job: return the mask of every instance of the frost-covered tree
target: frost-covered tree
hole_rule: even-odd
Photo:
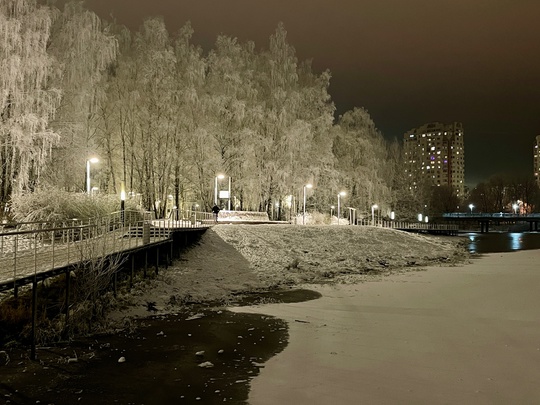
[[[176,102],[175,97],[176,93],[175,82],[176,60],[174,50],[168,32],[162,19],[152,18],[146,20],[135,36],[134,43],[134,60],[137,71],[138,90],[139,94],[135,117],[137,121],[136,129],[137,145],[135,149],[135,169],[138,180],[138,186],[142,193],[145,206],[153,208],[158,216],[162,216],[165,211],[168,201],[168,195],[172,193],[172,186],[171,181],[174,157],[174,139],[176,135]]]
[[[100,186],[106,192],[108,180],[112,173],[107,148],[100,148],[100,145],[107,136],[107,129],[100,118],[105,100],[105,80],[107,70],[116,59],[118,44],[117,40],[102,23],[96,14],[83,8],[81,2],[68,2],[54,24],[48,50],[59,62],[60,77],[54,83],[63,90],[63,96],[53,126],[61,136],[61,142],[54,152],[54,164],[50,180],[68,190],[85,190],[85,162],[89,157],[98,156],[100,160],[100,173],[109,173],[101,177]]]
[[[50,129],[50,122],[54,117],[61,98],[61,89],[51,86],[51,81],[58,73],[58,62],[46,51],[50,40],[51,30],[56,14],[51,8],[38,6],[34,0],[3,0],[0,4],[0,79],[0,208],[4,209],[12,193],[20,193],[26,190],[31,190],[39,183],[41,172],[46,166],[52,146],[56,144],[59,138],[58,134]]]
[[[262,118],[257,130],[263,142],[255,146],[255,152],[258,162],[261,190],[261,209],[269,210],[274,200],[279,202],[291,195],[296,202],[306,182],[317,183],[318,168],[330,164],[330,143],[325,145],[323,139],[329,135],[334,108],[328,95],[329,75],[326,71],[321,77],[313,74],[309,63],[299,64],[294,48],[288,43],[284,26],[280,23],[275,32],[270,38],[269,50],[262,54],[262,68],[259,74],[262,99]],[[314,159],[314,154],[319,154],[320,160]]]
[[[208,143],[207,132],[200,129],[204,122],[205,115],[203,111],[206,95],[204,89],[206,77],[206,61],[202,55],[202,50],[191,43],[191,39],[194,32],[189,21],[179,30],[173,44],[175,57],[174,86],[173,102],[174,112],[174,134],[173,138],[174,150],[172,165],[172,176],[170,180],[173,187],[174,204],[181,209],[186,208],[194,208],[198,202],[202,202],[202,207],[210,208],[211,197],[208,193],[207,179],[212,176],[206,173],[208,166],[206,162],[211,155],[205,147]]]
[[[361,210],[360,215],[369,213],[372,205],[376,204],[385,216],[390,210],[391,194],[390,179],[384,177],[384,168],[387,163],[387,152],[386,143],[382,135],[376,128],[374,123],[365,109],[356,108],[342,115],[338,123],[339,128],[333,146],[333,151],[336,162],[336,167],[339,172],[340,182],[348,192],[348,204]]]
[[[97,155],[101,160],[92,177],[104,192],[118,193],[120,180],[124,182],[130,195],[139,195],[141,204],[163,217],[171,206],[208,209],[212,206],[214,177],[221,172],[232,178],[232,194],[236,209],[272,211],[277,202],[280,209],[290,202],[289,215],[299,208],[304,184],[313,183],[315,189],[307,204],[324,211],[335,202],[336,193],[343,188],[349,193],[347,204],[367,211],[372,202],[389,208],[396,198],[397,163],[390,164],[387,146],[368,114],[360,109],[345,113],[337,125],[333,125],[334,106],[329,95],[330,72],[313,72],[310,61],[299,61],[282,23],[271,36],[268,49],[257,51],[254,42],[241,43],[236,39],[221,34],[207,55],[191,43],[193,30],[189,23],[171,36],[161,18],[148,18],[136,33],[131,33],[125,28],[105,23],[77,2],[68,3],[62,11],[38,6],[31,0],[2,2],[0,31],[6,39],[2,45],[1,79],[0,156],[1,161],[0,201],[5,203],[16,186],[18,191],[34,187],[45,167],[47,181],[69,191],[82,190],[84,183],[84,164],[90,156]],[[54,145],[52,162],[47,154]]]

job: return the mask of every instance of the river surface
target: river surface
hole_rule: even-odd
[[[521,250],[540,249],[540,232],[497,232],[483,233],[471,232],[462,234],[461,235],[467,238],[469,251],[473,253],[486,253],[509,252]]]

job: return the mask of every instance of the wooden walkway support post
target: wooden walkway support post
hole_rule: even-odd
[[[69,269],[70,268],[66,269],[65,278],[65,312],[64,333],[66,339],[67,337],[67,333],[69,326],[69,312],[70,301],[69,299],[70,295],[71,273]]]
[[[130,281],[130,291],[133,287],[134,269],[135,263],[135,255],[133,252],[131,255],[131,264]]]
[[[148,259],[148,250],[145,250],[145,255],[144,272],[144,277],[145,279],[147,275]]]
[[[155,270],[155,274],[158,275],[159,261],[159,247],[156,247],[156,259]]]
[[[31,334],[31,350],[30,359],[34,361],[36,358],[36,334],[37,312],[37,275],[34,275],[32,286],[32,311]]]

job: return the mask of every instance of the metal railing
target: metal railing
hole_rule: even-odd
[[[498,213],[444,213],[443,218],[461,219],[494,218],[522,219],[540,219],[540,213],[523,214],[517,213],[506,213],[500,212]]]
[[[411,230],[439,231],[458,231],[459,227],[453,224],[442,224],[430,223],[418,222],[396,221],[392,221],[376,219],[373,221],[370,219],[365,218],[358,221],[356,224],[364,226],[372,226],[388,228],[394,229]]]

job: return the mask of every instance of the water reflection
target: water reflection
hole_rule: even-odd
[[[521,248],[522,242],[521,233],[510,233],[511,242],[512,250],[520,250]]]
[[[536,249],[540,249],[540,233],[536,232],[517,232],[507,233],[491,232],[489,233],[469,233],[463,234],[469,239],[469,251],[475,253],[484,253],[507,252],[521,250]]]

